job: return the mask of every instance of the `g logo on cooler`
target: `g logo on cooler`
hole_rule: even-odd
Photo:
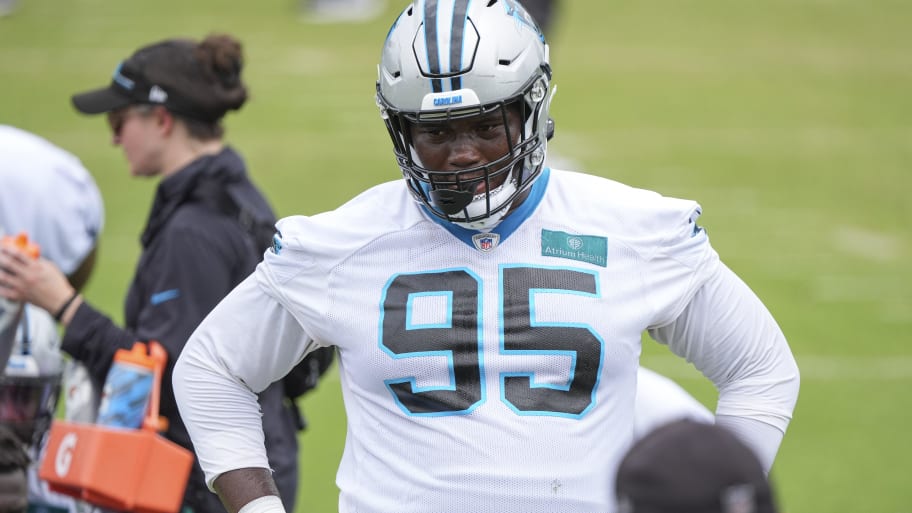
[[[64,477],[69,472],[73,456],[73,452],[76,446],[78,439],[76,433],[67,433],[63,438],[57,450],[55,458],[55,472],[60,477]]]

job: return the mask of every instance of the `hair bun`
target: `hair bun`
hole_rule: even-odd
[[[239,86],[241,82],[241,72],[243,67],[242,44],[232,36],[223,34],[214,34],[206,37],[197,47],[197,57],[208,71],[227,89],[232,89]]]

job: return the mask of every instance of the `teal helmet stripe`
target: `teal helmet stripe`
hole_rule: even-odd
[[[464,48],[464,39],[467,22],[467,14],[469,5],[471,0],[456,0],[454,7],[454,12],[452,22],[450,48],[450,71],[453,73],[458,73],[462,71],[462,63]],[[461,81],[461,77],[455,76],[451,78],[451,90],[457,90],[462,88]]]
[[[427,52],[428,62],[428,70],[432,77],[440,75],[440,64],[438,42],[437,18],[438,4],[437,0],[426,0],[424,14],[424,22],[425,44]],[[436,93],[443,91],[442,82],[439,78],[431,78],[432,91]]]
[[[449,76],[451,90],[462,89],[462,81],[460,75],[463,71],[463,60],[465,33],[467,26],[467,16],[470,0],[456,0],[452,3],[453,9],[448,43],[440,44],[441,31],[439,25],[441,17],[439,11],[441,6],[439,0],[426,0],[424,4],[424,31],[428,65],[428,72],[431,76],[431,88],[434,93],[444,91],[443,78]],[[446,51],[449,47],[449,70],[444,70],[441,61],[441,51]]]

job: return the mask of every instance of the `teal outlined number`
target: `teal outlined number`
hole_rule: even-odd
[[[450,386],[419,388],[414,377],[404,377],[385,381],[402,411],[412,415],[436,416],[467,414],[485,401],[485,391],[482,385],[485,371],[482,358],[481,282],[475,274],[465,268],[397,275],[389,279],[381,305],[380,347],[393,358],[408,358],[424,356],[445,356],[449,361]],[[570,371],[565,384],[537,384],[533,371],[502,373],[500,399],[519,415],[546,415],[582,418],[594,403],[604,350],[603,340],[586,324],[535,322],[535,297],[539,292],[599,297],[596,274],[574,269],[503,265],[500,270],[499,300],[501,344],[500,353],[506,355],[563,355],[571,358]],[[422,296],[437,296],[445,306],[444,321],[430,325],[412,324],[412,300]]]

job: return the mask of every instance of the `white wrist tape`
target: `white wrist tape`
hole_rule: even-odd
[[[279,497],[271,495],[267,495],[253,500],[242,507],[238,513],[286,513],[283,505]]]

